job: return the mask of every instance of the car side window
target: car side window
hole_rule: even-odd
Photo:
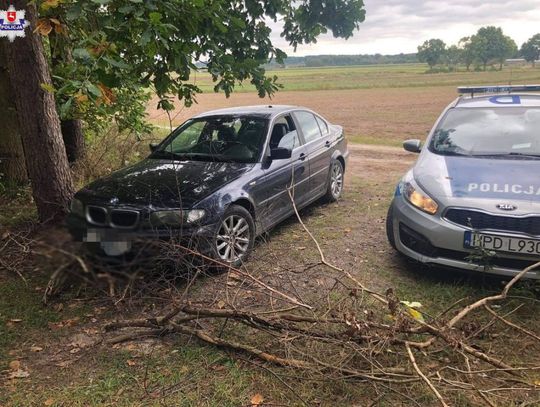
[[[317,116],[315,116],[316,120],[323,135],[327,135],[329,132],[328,126],[326,122],[324,120]]]
[[[290,116],[286,115],[278,118],[275,121],[270,140],[270,148],[286,148],[292,150],[301,145],[297,130],[295,128],[294,122]]]
[[[297,119],[306,143],[308,143],[321,137],[321,132],[318,125],[314,115],[312,113],[304,111],[301,111],[293,113]]]

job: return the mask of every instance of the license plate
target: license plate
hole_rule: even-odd
[[[540,256],[540,240],[536,239],[528,239],[505,236],[479,233],[475,232],[467,231],[464,238],[464,248],[473,248],[480,247],[489,250],[511,253]]]

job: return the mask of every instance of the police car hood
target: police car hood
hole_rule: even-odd
[[[522,208],[535,209],[539,213],[540,197],[540,160],[519,158],[504,159],[489,157],[482,157],[442,156],[426,151],[420,158],[413,170],[414,178],[421,188],[431,196],[442,201],[447,204],[454,204],[476,202],[478,207],[483,202],[489,201],[489,207],[493,208],[493,200],[498,200],[496,204],[522,202]]]

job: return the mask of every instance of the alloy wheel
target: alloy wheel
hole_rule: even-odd
[[[334,199],[338,199],[341,195],[343,187],[343,169],[340,163],[336,161],[332,166],[330,182],[331,182],[331,192]]]
[[[250,230],[248,222],[242,216],[236,215],[230,215],[223,220],[216,237],[216,249],[218,254],[221,259],[229,263],[233,263],[243,258],[246,254],[249,248],[250,240]]]

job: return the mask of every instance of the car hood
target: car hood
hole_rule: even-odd
[[[109,176],[96,180],[79,192],[78,196],[84,196],[89,203],[95,203],[121,205],[148,206],[153,208],[190,207],[221,187],[237,178],[251,168],[253,164],[193,161],[182,161],[174,162],[170,160],[152,159],[146,159],[138,163],[115,172]]]
[[[435,198],[443,197],[481,199],[500,199],[514,201],[523,201],[540,203],[540,160],[520,159],[522,158],[510,159],[477,158],[454,156],[443,156],[430,153],[423,154],[413,170],[415,179],[423,189]]]

